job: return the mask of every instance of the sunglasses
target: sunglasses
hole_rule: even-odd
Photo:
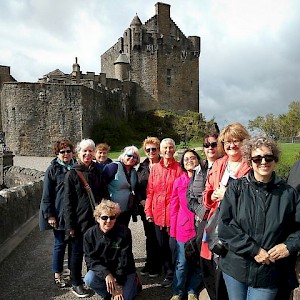
[[[130,154],[126,154],[127,157],[129,158],[138,159],[138,156]]]
[[[107,221],[108,219],[112,221],[116,219],[116,215],[108,216],[103,215],[102,217],[102,214],[99,218],[102,220]]]
[[[262,163],[263,158],[265,161],[266,162],[271,162],[275,160],[275,156],[272,154],[268,154],[263,156],[258,155],[258,156],[251,157],[251,159],[253,162],[259,164],[257,163]]]
[[[190,157],[186,157],[184,158],[184,162],[193,161],[197,159],[197,157],[196,156],[192,156]]]
[[[210,142],[206,143],[204,143],[203,146],[205,148],[209,148],[209,147],[213,148],[217,147],[217,142],[208,143]]]
[[[152,152],[156,152],[157,150],[157,148],[148,148],[147,147],[146,152],[149,153],[152,151]]]
[[[66,154],[68,154],[72,152],[72,150],[60,150],[59,153],[62,154],[68,153]]]

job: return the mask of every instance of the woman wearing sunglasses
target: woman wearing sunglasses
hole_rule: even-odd
[[[54,282],[60,289],[66,286],[62,273],[63,271],[63,265],[66,246],[65,237],[65,224],[63,216],[64,190],[64,181],[66,173],[70,170],[75,161],[72,157],[73,155],[73,144],[68,140],[60,140],[55,143],[54,148],[54,152],[56,156],[51,162],[50,166],[47,168],[44,179],[43,192],[40,206],[39,217],[39,225],[41,231],[48,230],[53,230],[54,238],[53,265],[52,267],[54,275]]]
[[[300,245],[299,239],[300,233],[300,205],[299,198],[295,190],[275,174],[275,166],[279,159],[279,149],[274,141],[265,137],[255,137],[243,144],[243,156],[251,168],[250,173],[231,184],[226,191],[223,200],[220,213],[219,236],[228,251],[225,256],[220,258],[219,266],[223,273],[230,299],[238,300],[275,299],[288,300],[291,292],[298,284],[295,272],[295,264]]]
[[[159,148],[160,150],[160,140],[156,137],[147,137],[143,142],[143,149],[146,155],[146,159],[142,162],[141,162],[137,171],[138,179],[139,182],[141,199],[139,207],[139,213],[141,217],[143,224],[146,240],[146,257],[145,266],[141,269],[140,274],[144,276],[149,275],[150,278],[158,277],[161,272],[161,266],[158,259],[159,253],[158,242],[156,237],[154,223],[152,222],[148,222],[145,215],[144,208],[147,195],[147,187],[150,171],[154,165],[160,161]]]
[[[243,161],[242,156],[242,145],[244,140],[249,138],[249,135],[245,127],[241,123],[236,122],[225,127],[221,132],[218,138],[218,147],[219,153],[224,156],[216,160],[213,165],[207,177],[205,188],[203,194],[203,203],[206,209],[209,211],[207,219],[208,221],[220,204],[222,200],[227,187],[231,181],[248,173],[250,169],[246,161]],[[209,295],[212,300],[227,300],[227,295],[226,288],[221,273],[217,267],[214,257],[214,253],[209,250],[206,240],[206,233],[204,229],[203,239],[200,253],[201,257],[200,261],[204,283]]]
[[[120,224],[116,223],[116,218],[121,212],[119,204],[108,200],[104,200],[94,209],[94,217],[97,223],[86,232],[84,236],[84,247],[85,259],[88,271],[84,278],[86,285],[97,293],[103,299],[126,300],[133,300],[141,286],[137,277],[134,259],[132,251],[132,237],[130,229]]]
[[[118,222],[128,227],[131,216],[136,219],[137,210],[137,206],[140,200],[138,180],[137,179],[137,173],[134,167],[140,162],[140,156],[137,147],[133,146],[128,146],[124,148],[123,153],[119,156],[118,160],[107,165],[105,167],[103,171],[105,177],[108,184],[108,188],[111,200],[119,204],[121,209],[121,213],[118,217]]]

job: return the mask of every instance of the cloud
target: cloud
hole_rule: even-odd
[[[300,42],[298,29],[300,25],[300,2],[296,0],[262,0],[258,1],[222,0],[191,0],[187,1],[169,0],[171,7],[171,17],[186,36],[197,35],[201,37],[200,76],[200,108],[207,120],[214,117],[221,127],[234,121],[240,121],[247,125],[249,119],[254,119],[257,115],[287,113],[289,102],[299,100],[300,62]],[[0,34],[1,38],[0,49],[0,64],[11,66],[11,73],[17,80],[34,82],[45,74],[57,68],[66,73],[70,72],[76,56],[83,71],[100,72],[100,55],[116,43],[137,12],[143,24],[155,14],[155,1],[130,0],[126,2],[118,0],[91,0],[87,1],[77,0],[12,0],[8,1],[0,0]]]

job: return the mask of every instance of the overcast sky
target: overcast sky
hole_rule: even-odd
[[[167,0],[163,2],[171,4],[171,17],[186,36],[197,35],[201,37],[200,73],[200,110],[208,120],[214,117],[221,128],[234,121],[239,121],[245,124],[259,115],[287,113],[290,101],[300,101],[300,0]],[[143,24],[155,14],[155,1],[149,0],[58,0],[0,0],[0,65],[10,66],[12,75],[18,81],[35,82],[45,74],[58,68],[65,73],[70,73],[76,56],[82,71],[100,72],[100,55],[116,43],[137,13]]]

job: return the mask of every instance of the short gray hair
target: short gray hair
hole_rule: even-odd
[[[176,146],[175,141],[171,138],[165,138],[161,141],[160,146],[160,151],[164,146],[166,144],[171,144],[173,145],[175,150],[176,150]]]
[[[92,147],[95,152],[95,144],[93,140],[88,138],[87,139],[83,139],[78,143],[77,143],[76,147],[76,151],[78,154],[80,150],[85,147]]]

